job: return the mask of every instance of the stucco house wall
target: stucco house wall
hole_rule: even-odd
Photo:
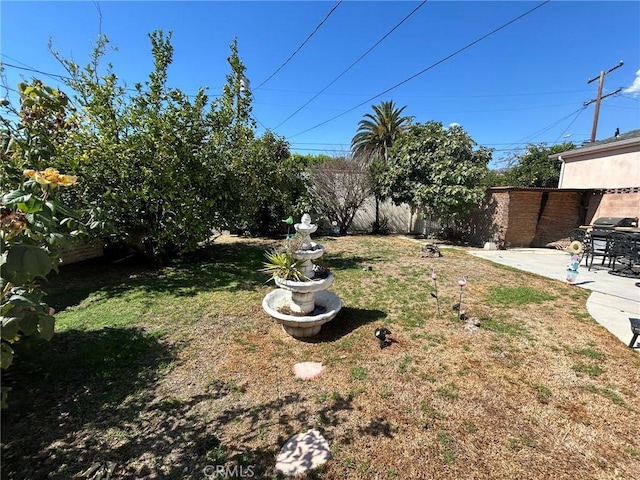
[[[624,188],[640,186],[640,151],[629,151],[634,147],[630,146],[608,156],[598,157],[583,151],[578,155],[571,156],[560,154],[559,158],[564,162],[559,183],[559,188]]]
[[[627,189],[618,189],[596,190],[591,192],[589,200],[585,223],[589,224],[599,217],[636,217],[640,216],[640,188],[629,188]]]
[[[588,193],[588,202],[584,223],[589,224],[599,217],[640,217],[640,130],[634,130],[618,136],[603,140],[569,151],[551,155],[550,158],[562,162],[559,184],[559,188],[564,189],[572,188],[585,189]]]

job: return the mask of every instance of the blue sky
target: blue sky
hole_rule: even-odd
[[[0,51],[8,86],[13,89],[21,79],[36,76],[52,86],[63,86],[56,78],[25,70],[29,68],[50,74],[65,75],[64,70],[48,51],[49,38],[60,55],[84,65],[100,29],[118,49],[107,56],[120,80],[130,86],[146,80],[153,67],[148,34],[156,29],[173,32],[174,62],[169,71],[169,84],[191,95],[204,85],[212,96],[219,94],[231,67],[226,60],[232,40],[237,36],[240,56],[246,67],[254,98],[253,109],[260,135],[267,127],[289,141],[293,152],[338,155],[348,150],[359,121],[372,105],[391,99],[419,122],[459,123],[479,144],[495,149],[493,165],[530,143],[572,141],[578,144],[590,138],[595,105],[582,105],[596,97],[598,81],[586,82],[624,61],[624,65],[605,76],[603,96],[621,87],[623,91],[602,101],[598,123],[597,140],[640,127],[640,2],[542,1],[430,1],[426,2],[382,1],[259,1],[139,2],[117,1],[36,2],[3,0],[0,5],[1,25]],[[497,29],[524,14],[521,18],[492,34]]]

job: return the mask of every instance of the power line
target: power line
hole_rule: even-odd
[[[320,146],[324,145],[329,146],[344,146],[349,144],[342,142],[343,143],[320,142],[290,142],[290,146],[299,145],[312,145],[316,146],[320,145]],[[518,143],[484,143],[483,146],[508,146],[515,145]],[[529,144],[529,142],[521,142],[520,145],[525,145],[525,146]],[[583,134],[581,135],[588,136],[587,134]],[[552,143],[550,142],[541,142],[544,143]]]
[[[348,153],[350,150],[350,148],[335,149],[311,148],[293,148],[293,150],[300,151],[310,151],[329,152]]]
[[[586,108],[581,108],[576,115],[562,132],[556,139],[553,143],[556,144],[559,140],[568,130],[571,126],[585,109]]]
[[[485,39],[489,37],[526,16],[550,2],[552,0],[545,0],[543,2],[488,33],[434,63],[417,73],[391,87],[344,112],[305,130],[289,137],[290,138],[306,133],[334,120],[358,108],[408,82],[450,59]]]
[[[381,38],[363,54],[321,90],[279,124],[274,128],[276,129],[285,123],[299,112],[325,91],[352,68],[358,63],[381,43],[425,4],[426,4],[428,0],[424,0],[414,9]]]
[[[49,73],[33,68],[26,66],[22,67],[5,62],[1,62],[1,65],[6,66],[17,69],[31,72],[35,73],[59,80],[71,80],[71,78],[66,76],[57,74]],[[26,65],[21,62],[17,62],[24,65]],[[7,56],[4,53],[3,56]]]
[[[18,63],[22,65],[31,69],[34,68],[19,60],[4,53],[0,53],[0,55]],[[41,71],[42,74],[47,75],[60,76],[55,74],[50,74],[42,72]]]
[[[473,98],[496,97],[532,96],[535,95],[551,95],[588,92],[592,90],[586,89],[582,89],[578,90],[555,91],[537,92],[508,93],[492,94],[485,94],[469,95],[459,94],[437,95],[405,95],[402,97],[411,98]],[[297,90],[265,88],[263,91],[279,92],[301,94],[314,94],[314,91],[303,91]],[[333,92],[326,95],[341,96],[361,96],[366,95],[361,92],[355,93],[339,93]],[[624,94],[624,96],[632,97],[633,94]]]
[[[279,67],[265,80],[257,86],[254,90],[256,90],[266,83],[274,76],[295,56],[327,20],[342,2],[344,0],[339,0],[329,12],[325,17],[307,37],[303,42],[290,56],[283,64]]]
[[[51,73],[45,72],[28,66],[22,62],[14,59],[13,60],[25,66],[23,67],[4,62],[0,62],[0,66],[5,66],[21,70],[33,72],[42,75],[59,80],[65,81],[66,80],[72,80],[72,78],[67,76]],[[218,98],[222,96],[222,94],[207,94],[208,97],[214,98]],[[133,92],[138,92],[138,90],[134,88],[126,88],[123,90]],[[185,96],[190,97],[196,97],[198,94],[189,94],[182,92]],[[8,58],[11,58],[6,55],[2,54]],[[143,91],[142,90],[143,94],[148,92]],[[203,87],[206,89],[207,87]]]
[[[624,92],[619,96],[622,98],[628,99],[636,102],[640,102],[640,98],[637,98],[637,93],[635,94],[625,94]]]
[[[518,145],[528,143],[535,138],[540,135],[550,130],[567,119],[587,108],[583,106],[576,110],[546,126],[530,135],[527,136],[509,145]]]

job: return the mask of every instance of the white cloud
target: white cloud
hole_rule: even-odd
[[[624,92],[622,93],[631,94],[634,96],[634,97],[640,95],[640,71],[639,69],[636,73],[636,77],[633,82],[631,86],[622,91]]]

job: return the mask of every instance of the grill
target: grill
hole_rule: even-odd
[[[631,217],[599,217],[593,222],[591,234],[592,248],[596,255],[607,255],[607,237],[617,227],[636,227],[638,224],[638,219]]]
[[[601,230],[610,231],[617,227],[637,227],[637,218],[629,217],[599,217],[594,221],[592,225],[593,229]]]

